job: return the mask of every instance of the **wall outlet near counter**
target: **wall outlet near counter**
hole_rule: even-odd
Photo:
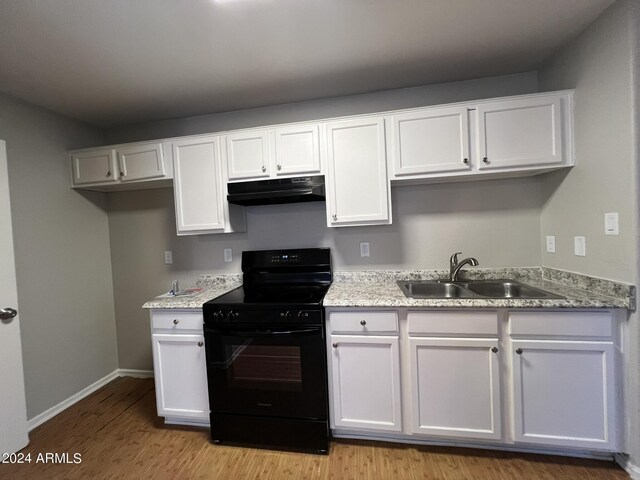
[[[615,212],[611,213],[605,213],[604,216],[605,231],[605,235],[619,235],[619,218],[618,213]]]
[[[577,256],[586,256],[586,238],[583,236],[575,236],[574,239],[574,254]]]
[[[164,251],[164,260],[165,264],[172,264],[173,262],[172,251]]]
[[[224,254],[224,262],[232,262],[233,257],[232,256],[232,249],[230,248],[225,248],[223,252]]]
[[[363,257],[370,257],[370,253],[369,242],[360,242],[360,256]]]
[[[554,236],[546,236],[546,249],[547,253],[556,253],[556,237]]]

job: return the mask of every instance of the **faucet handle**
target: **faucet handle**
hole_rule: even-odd
[[[462,252],[457,252],[450,256],[450,267],[453,268],[458,264],[458,260],[457,256],[460,254],[462,254]]]

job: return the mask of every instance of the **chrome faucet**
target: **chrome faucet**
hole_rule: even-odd
[[[463,252],[455,252],[450,258],[450,281],[454,282],[458,281],[458,276],[459,272],[464,265],[468,264],[472,266],[477,266],[479,263],[475,258],[471,257],[462,260],[458,262],[457,256]]]

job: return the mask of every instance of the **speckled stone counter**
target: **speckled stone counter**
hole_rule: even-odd
[[[446,278],[449,271],[441,270],[417,271],[335,272],[333,283],[323,302],[325,307],[381,307],[474,308],[635,308],[635,287],[627,284],[615,282],[540,267],[528,267],[524,268],[492,269],[470,269],[461,276],[461,280],[475,280],[508,278],[566,297],[561,299],[514,299],[466,298],[436,299],[415,299],[406,297],[395,282],[399,280],[424,280]]]
[[[145,303],[141,308],[150,309],[199,309],[206,302],[240,286],[242,283],[240,274],[231,274],[227,275],[205,275],[198,277],[196,284],[196,288],[203,288],[203,290],[193,295],[183,295],[174,296],[165,294],[155,298]]]

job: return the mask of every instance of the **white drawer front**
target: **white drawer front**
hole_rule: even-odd
[[[613,337],[613,320],[611,312],[566,312],[511,312],[509,316],[510,334],[518,336],[567,336],[590,337]]]
[[[398,333],[398,324],[397,313],[394,311],[356,311],[352,312],[332,312],[330,315],[330,325],[332,333],[354,333],[367,334],[394,333]]]
[[[191,312],[164,310],[162,311],[156,311],[152,312],[152,329],[156,331],[160,330],[164,332],[169,331],[195,331],[202,332],[203,328],[203,316],[201,311],[199,310]]]
[[[494,336],[498,334],[498,329],[497,312],[492,311],[411,311],[408,314],[408,330],[409,334],[420,335],[462,335],[466,336],[481,335],[490,335]]]

